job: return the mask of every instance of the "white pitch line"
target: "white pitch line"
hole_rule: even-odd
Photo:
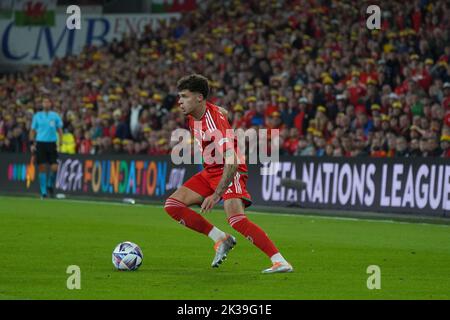
[[[33,200],[59,202],[78,203],[95,204],[100,205],[104,205],[125,206],[140,206],[138,207],[147,206],[144,204],[131,204],[119,202],[93,200],[63,199],[51,199],[41,200],[36,198],[28,197],[16,197],[21,199],[22,200]],[[0,197],[0,199],[5,198],[7,197]]]
[[[117,202],[102,201],[92,200],[86,200],[66,199],[58,199],[58,201],[62,201],[72,203],[84,203],[89,204],[108,205],[120,206],[135,207],[141,207],[148,206],[145,204],[132,204]]]
[[[450,227],[450,225],[442,224],[427,223],[419,222],[414,222],[400,221],[381,219],[356,218],[342,217],[329,216],[319,215],[294,214],[282,213],[271,213],[254,211],[250,211],[246,214],[267,215],[271,215],[269,216],[277,215],[289,217],[301,217],[313,219],[340,220],[348,221],[367,222],[383,223],[404,224],[409,224],[420,225],[433,226]]]
[[[344,217],[326,216],[316,215],[296,214],[292,213],[272,213],[253,211],[249,211],[245,214],[251,214],[272,216],[277,215],[277,216],[292,217],[312,219],[337,220],[347,221],[362,222],[386,223],[397,224],[408,224],[429,226],[446,227],[450,227],[450,225],[433,223],[415,222],[400,221],[381,219],[354,218]],[[163,205],[153,204],[129,204],[125,203],[96,200],[58,199],[55,199],[55,201],[62,201],[70,203],[81,203],[102,205],[106,205],[134,207],[142,207],[149,206],[163,208]],[[20,197],[21,199],[26,200],[40,200],[35,198],[27,197]],[[8,197],[0,197],[0,199],[6,198]],[[47,199],[42,201],[48,201]],[[215,209],[216,211],[221,209]]]

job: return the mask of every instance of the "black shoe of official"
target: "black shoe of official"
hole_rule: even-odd
[[[41,194],[40,199],[43,200],[49,197],[48,196],[47,194],[46,194]]]

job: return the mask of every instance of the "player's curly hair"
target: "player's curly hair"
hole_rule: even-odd
[[[205,77],[199,74],[192,74],[181,78],[177,83],[177,89],[178,91],[187,90],[198,93],[202,94],[205,100],[208,97],[209,93],[209,86],[208,79]]]

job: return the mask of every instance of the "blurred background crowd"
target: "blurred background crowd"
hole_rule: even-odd
[[[157,30],[147,27],[141,35],[130,34],[105,46],[85,48],[81,54],[57,59],[50,66],[35,66],[25,71],[0,76],[0,152],[29,152],[28,136],[33,114],[39,110],[43,94],[51,96],[54,110],[61,115],[64,125],[64,137],[61,152],[85,154],[119,153],[156,155],[171,153],[170,138],[173,129],[186,127],[185,118],[177,106],[176,81],[188,73],[201,73],[210,79],[211,90],[210,101],[227,109],[230,122],[234,128],[280,129],[281,154],[303,156],[371,156],[375,157],[416,156],[450,157],[450,2],[444,0],[390,1],[377,1],[382,13],[380,30],[369,30],[366,26],[368,1],[327,1],[311,0],[283,1],[249,0],[245,1],[207,1],[197,10],[165,23]]]

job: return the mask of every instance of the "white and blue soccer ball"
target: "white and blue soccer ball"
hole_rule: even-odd
[[[112,262],[117,270],[126,271],[130,271],[137,270],[141,266],[143,259],[143,255],[142,251],[138,245],[131,242],[127,241],[121,243],[116,246],[112,254]]]

